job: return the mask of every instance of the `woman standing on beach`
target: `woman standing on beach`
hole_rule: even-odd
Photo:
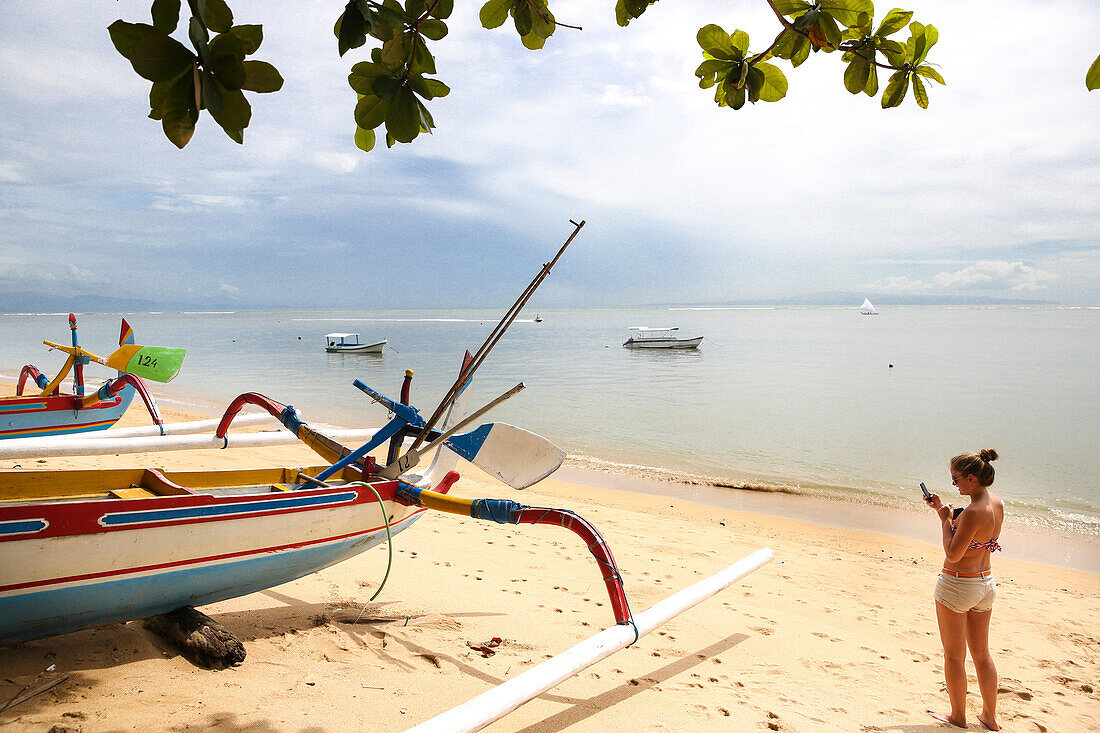
[[[965,453],[950,459],[950,470],[953,482],[961,495],[970,497],[970,503],[954,518],[952,505],[944,505],[937,494],[930,495],[926,502],[937,512],[942,525],[942,539],[946,557],[933,594],[944,655],[944,670],[951,709],[950,713],[929,713],[937,720],[963,728],[967,728],[965,704],[967,681],[964,665],[968,646],[974,662],[983,705],[978,720],[989,730],[1000,730],[996,715],[998,683],[997,671],[989,651],[988,636],[992,608],[996,593],[996,585],[991,570],[991,553],[1002,548],[998,544],[1004,513],[1003,502],[987,489],[994,482],[994,470],[991,463],[999,457],[995,450],[984,449],[978,453]]]

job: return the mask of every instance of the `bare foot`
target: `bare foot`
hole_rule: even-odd
[[[1001,726],[996,722],[995,718],[990,718],[990,721],[988,722],[982,718],[981,713],[977,717],[984,727],[992,731],[997,731],[1001,729]]]
[[[964,722],[957,722],[951,718],[950,713],[943,713],[935,712],[931,710],[926,710],[927,714],[934,719],[944,724],[966,729],[969,726]]]

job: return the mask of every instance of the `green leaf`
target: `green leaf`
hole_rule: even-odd
[[[247,60],[242,63],[246,73],[246,79],[242,86],[244,90],[261,93],[271,93],[279,91],[285,82],[278,70],[272,65],[266,62],[255,60]]]
[[[922,79],[918,75],[914,74],[910,76],[916,101],[921,108],[927,109],[929,102],[926,88]]]
[[[166,92],[162,106],[162,128],[166,137],[181,150],[192,138],[199,114],[195,101],[194,74],[185,74],[175,81]]]
[[[240,90],[247,79],[247,72],[241,60],[231,53],[218,53],[212,55],[211,62],[209,68],[215,75],[224,87],[229,90]]]
[[[858,26],[861,14],[873,15],[874,11],[872,0],[820,0],[820,8],[846,27]]]
[[[357,126],[354,137],[354,142],[357,147],[365,152],[370,152],[374,148],[376,141],[376,135],[373,129],[364,129]]]
[[[152,82],[172,80],[195,62],[195,56],[189,50],[176,40],[164,35],[149,37],[137,42],[131,51],[131,64],[138,74]]]
[[[921,64],[926,58],[928,53],[938,40],[938,30],[932,25],[925,25],[924,32],[925,43],[923,51],[919,56],[913,59],[913,64]]]
[[[523,0],[520,0],[514,9],[513,16],[514,24],[518,34],[522,37],[530,34],[533,26],[533,13],[529,4]]]
[[[727,89],[727,100],[731,108],[735,110],[741,109],[745,104],[747,97],[747,91],[744,87],[730,91]]]
[[[256,52],[261,44],[263,39],[262,25],[254,24],[256,25],[240,25],[232,27],[229,32],[241,40],[245,55],[250,55]]]
[[[739,51],[742,59],[747,55],[750,42],[749,35],[745,32],[737,28],[730,37],[730,44]]]
[[[885,17],[873,35],[884,38],[904,28],[909,22],[913,14],[913,11],[904,11],[894,7]]]
[[[449,18],[453,11],[454,4],[454,0],[440,0],[431,11],[431,16],[443,20]]]
[[[192,16],[189,21],[188,26],[188,35],[196,51],[200,56],[204,64],[209,62],[209,45],[210,37],[209,32],[198,17]]]
[[[433,79],[429,79],[419,75],[411,75],[409,79],[409,84],[413,91],[423,98],[428,99],[438,98],[446,96],[450,90],[448,86],[439,80]]]
[[[357,6],[349,4],[340,18],[337,25],[338,49],[338,54],[342,57],[348,50],[362,46],[366,41],[366,22]]]
[[[869,71],[868,80],[863,90],[866,95],[873,98],[877,95],[879,87],[877,68],[873,64],[869,66]]]
[[[425,74],[432,74],[436,73],[435,59],[425,44],[420,43],[415,47],[411,64],[411,68],[414,73]]]
[[[760,100],[760,93],[764,83],[764,75],[762,71],[755,66],[750,67],[746,66],[746,72],[745,87],[748,91],[748,99],[751,103],[755,103]]]
[[[919,63],[918,57],[923,55],[925,48],[924,25],[914,20],[909,26],[911,35],[906,44],[908,58],[915,64]]]
[[[546,42],[546,38],[533,31],[521,37],[521,41],[524,46],[530,50],[539,50],[543,48]]]
[[[356,106],[354,114],[357,125],[364,129],[374,129],[383,123],[391,105],[375,95],[364,95],[359,100]]]
[[[881,105],[883,109],[899,106],[902,102],[908,89],[908,73],[904,70],[899,70],[892,75],[882,96]]]
[[[388,75],[388,73],[385,67],[379,64],[367,62],[359,62],[353,66],[348,78],[350,86],[359,94],[374,94],[373,84],[377,78]]]
[[[372,86],[372,93],[386,101],[392,103],[394,102],[398,93],[402,89],[400,79],[390,76],[383,76],[376,78]]]
[[[906,45],[895,41],[880,41],[877,45],[892,66],[902,66],[908,59],[908,49]]]
[[[205,0],[205,3],[198,3],[203,22],[207,28],[216,32],[226,32],[232,27],[233,17],[232,12],[224,0]]]
[[[118,52],[130,61],[134,47],[140,41],[153,37],[165,37],[165,33],[148,24],[138,23],[129,23],[121,20],[117,20],[108,27],[108,31],[113,44]]]
[[[234,56],[239,60],[243,61],[245,56],[246,42],[234,33],[219,33],[209,42],[209,50],[212,55],[226,53]]]
[[[805,37],[799,34],[795,42],[794,50],[790,59],[792,66],[796,68],[806,61],[809,55],[811,48],[811,42]]]
[[[1100,56],[1098,56],[1096,60],[1094,60],[1087,73],[1085,78],[1086,88],[1090,91],[1100,88]]]
[[[916,74],[936,81],[942,85],[946,83],[938,72],[930,66],[926,65],[922,65],[915,68],[914,70]]]
[[[810,9],[812,5],[804,0],[777,0],[773,3],[780,14],[787,15],[792,15],[804,12]]]
[[[239,144],[243,144],[243,132],[250,122],[251,114],[251,107],[241,90],[229,90],[221,86],[218,81],[214,80],[213,84],[220,94],[222,105],[220,110],[216,113],[214,109],[210,109],[211,115],[231,139]]]
[[[546,39],[553,35],[556,25],[553,14],[544,6],[539,8],[542,12],[532,12],[532,32]]]
[[[406,143],[411,142],[420,132],[420,116],[416,98],[411,89],[403,86],[397,93],[393,103],[387,112],[385,122],[387,133],[399,142]]]
[[[166,34],[170,34],[174,32],[178,26],[180,13],[181,0],[153,0],[151,8],[151,14],[154,27]]]
[[[788,82],[782,71],[776,66],[766,63],[757,63],[754,68],[763,72],[764,80],[759,92],[759,98],[766,102],[777,102],[786,95],[788,88]]]
[[[852,94],[857,94],[865,90],[870,74],[871,65],[866,58],[860,55],[855,55],[845,71],[844,76],[844,84],[846,89]]]
[[[149,98],[150,111],[149,116],[152,119],[159,120],[163,118],[163,109],[165,101],[173,83],[171,82],[154,82],[151,86]]]
[[[404,34],[398,34],[382,45],[381,56],[383,63],[393,67],[395,67],[403,64],[408,56],[407,43],[407,36]]]
[[[482,7],[479,13],[480,20],[484,28],[489,29],[494,29],[504,24],[508,17],[509,12],[516,0],[489,0]]]
[[[434,121],[427,107],[420,100],[416,100],[418,111],[421,131],[425,131],[430,134],[432,129],[435,127]]]
[[[703,50],[715,56],[715,51],[723,52],[724,57],[739,61],[743,56],[737,55],[730,36],[720,27],[714,24],[709,24],[697,31],[697,42]]]
[[[429,18],[421,23],[419,27],[420,33],[431,40],[439,40],[446,36],[448,31],[446,24],[441,20]]]
[[[832,15],[823,11],[819,17],[818,24],[822,30],[826,39],[831,47],[835,47],[839,45],[841,41],[841,32],[836,20]],[[832,49],[825,47],[826,52]]]
[[[405,7],[406,15],[411,18],[418,18],[424,14],[427,9],[427,4],[426,0],[406,0]]]

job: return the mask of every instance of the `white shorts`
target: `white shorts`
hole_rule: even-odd
[[[940,603],[950,610],[960,614],[972,611],[984,612],[991,611],[997,592],[996,583],[992,575],[982,578],[959,578],[941,572],[938,577],[933,596],[934,600]]]

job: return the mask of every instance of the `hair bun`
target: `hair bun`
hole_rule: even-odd
[[[982,460],[988,463],[998,459],[999,455],[995,449],[982,449],[979,454]]]

